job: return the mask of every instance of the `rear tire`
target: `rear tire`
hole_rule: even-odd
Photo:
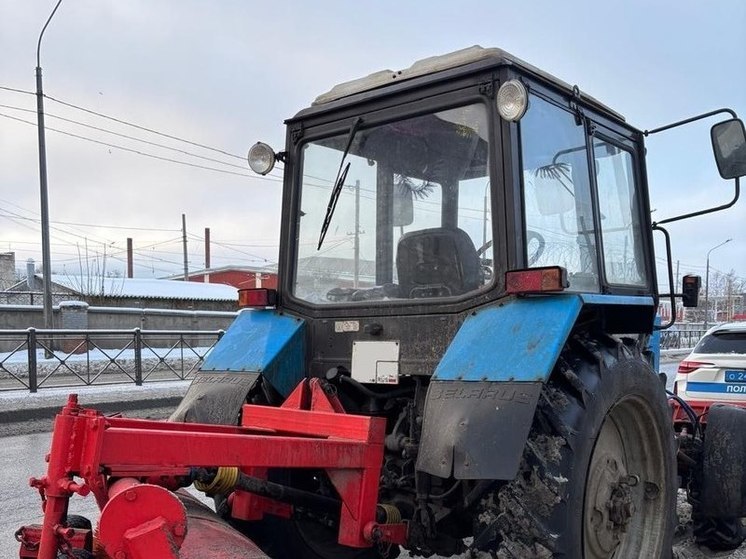
[[[734,550],[741,546],[746,538],[746,532],[740,518],[722,519],[718,519],[701,515],[694,506],[692,514],[692,528],[695,541],[698,545],[705,546],[714,551],[725,551]]]
[[[492,555],[501,559],[517,559],[563,557],[578,559],[628,559],[670,557],[675,523],[676,478],[673,429],[663,385],[632,343],[624,344],[606,336],[591,337],[575,334],[565,346],[550,379],[543,388],[517,477],[483,499],[480,517],[482,531],[493,528],[495,535],[491,548]]]

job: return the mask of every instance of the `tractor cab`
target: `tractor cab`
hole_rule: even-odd
[[[251,148],[248,160],[256,172],[267,173],[277,157],[286,165],[281,241],[279,307],[312,322],[310,375],[322,375],[332,366],[352,368],[353,341],[398,341],[396,375],[384,375],[385,382],[396,382],[397,375],[431,375],[465,316],[476,308],[488,306],[510,294],[540,291],[633,296],[635,324],[619,324],[620,331],[651,331],[656,284],[643,153],[643,134],[625,123],[620,115],[565,83],[500,50],[476,47],[426,60],[400,72],[385,71],[334,87],[288,121],[286,150],[278,154],[261,142]],[[621,315],[614,307],[607,313]]]

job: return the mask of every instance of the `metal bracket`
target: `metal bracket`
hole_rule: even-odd
[[[300,141],[304,134],[304,128],[303,124],[299,124],[298,127],[294,128],[291,133],[291,138],[294,144],[296,144]]]
[[[572,97],[570,101],[570,108],[575,114],[575,121],[578,126],[583,125],[586,119],[584,112],[582,108],[579,104],[581,97],[581,93],[578,86],[574,85],[572,89]]]
[[[491,81],[481,83],[479,86],[479,93],[488,97],[493,98],[495,94],[494,80],[489,80]]]

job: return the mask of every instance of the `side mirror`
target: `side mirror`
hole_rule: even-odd
[[[711,130],[712,145],[719,173],[723,179],[735,179],[746,175],[746,133],[743,122],[739,119],[735,118],[715,124]]]
[[[565,163],[552,163],[552,164],[537,168],[533,171],[534,179],[534,192],[537,208],[542,216],[560,215],[569,211],[575,207],[574,190],[570,166]]]
[[[698,301],[699,291],[701,287],[701,277],[696,275],[684,275],[682,282],[682,300],[684,308],[696,308],[698,305]]]
[[[393,226],[400,227],[409,225],[414,221],[413,208],[413,194],[412,190],[401,185],[395,184],[393,190]]]

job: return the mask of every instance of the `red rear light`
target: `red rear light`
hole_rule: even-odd
[[[272,307],[276,306],[277,300],[277,291],[273,289],[259,288],[252,288],[250,289],[239,289],[238,293],[239,299],[239,307],[244,308],[259,308]]]
[[[685,360],[680,363],[678,367],[678,373],[683,374],[687,374],[692,372],[702,367],[709,366],[713,366],[713,364],[707,362],[687,361]]]
[[[523,270],[517,270],[506,272],[506,291],[510,294],[545,292],[561,291],[568,287],[567,274],[564,268],[558,266],[542,267]]]

